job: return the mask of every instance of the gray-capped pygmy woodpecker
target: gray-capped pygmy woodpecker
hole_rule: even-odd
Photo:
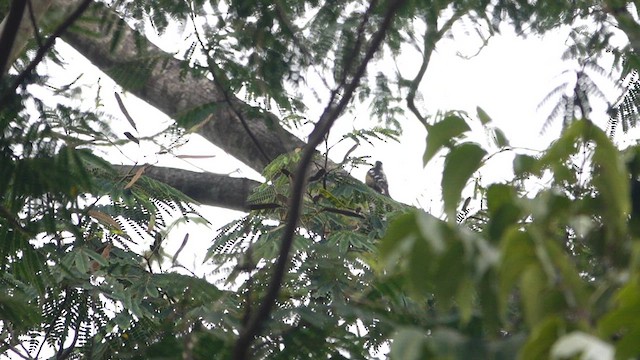
[[[389,196],[388,185],[387,179],[382,167],[382,162],[376,160],[375,166],[370,169],[367,173],[365,179],[366,185],[370,187],[380,194],[384,195]]]

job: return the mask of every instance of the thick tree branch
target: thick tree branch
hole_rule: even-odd
[[[18,34],[20,25],[23,21],[25,12],[26,4],[25,0],[13,0],[9,12],[7,16],[0,25],[0,78],[3,76],[7,69],[7,65],[11,63],[12,51],[14,47],[14,43]]]
[[[216,206],[234,210],[245,211],[250,210],[246,202],[247,198],[253,189],[261,183],[250,179],[242,178],[235,178],[225,175],[210,173],[195,172],[181,169],[150,166],[145,170],[144,175],[156,180],[160,181],[179,190],[188,196],[204,205]],[[131,166],[127,166],[113,165],[113,167],[121,173],[126,174],[135,173],[136,169]]]
[[[241,113],[244,119],[270,159],[304,146],[304,142],[282,128],[277,117],[273,114],[262,112],[230,94],[227,102],[224,91],[212,81],[206,78],[185,73],[183,62],[163,51],[126,25],[121,29],[116,25],[106,29],[100,25],[122,21],[110,9],[101,4],[95,4],[90,11],[93,15],[106,16],[106,20],[99,22],[94,21],[82,23],[83,31],[92,35],[84,35],[78,31],[67,34],[62,38],[103,71],[109,75],[121,86],[174,119],[178,119],[198,109],[209,109],[213,119],[199,129],[198,133],[206,139],[257,171],[262,171],[267,162],[239,120],[235,111]],[[54,5],[72,8],[79,0],[56,0]],[[117,44],[113,44],[113,31],[120,31]],[[132,76],[132,71],[137,69],[137,74],[144,73],[143,76]]]

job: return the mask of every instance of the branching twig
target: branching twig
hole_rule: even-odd
[[[438,16],[436,12],[435,16],[434,14],[427,15],[425,32],[423,36],[422,62],[419,70],[415,77],[411,82],[406,100],[408,108],[425,127],[428,127],[427,119],[421,115],[415,104],[415,99],[418,87],[420,84],[424,75],[425,74],[439,34],[437,30],[437,20]]]
[[[415,77],[410,83],[409,92],[406,99],[408,108],[425,127],[429,126],[426,119],[417,108],[415,104],[415,99],[418,88],[426,72],[433,52],[435,48],[435,44],[449,31],[455,22],[462,16],[463,12],[461,11],[456,12],[449,20],[448,19],[439,31],[438,28],[438,10],[434,10],[426,16],[425,22],[426,28],[423,37],[423,47],[420,51],[423,53],[421,66]]]
[[[341,83],[344,84],[345,83],[354,61],[360,53],[363,44],[363,40],[365,33],[365,28],[367,23],[377,4],[377,0],[372,0],[367,10],[364,14],[362,20],[359,25],[356,32],[357,36],[354,46],[354,48],[352,52],[353,56],[349,57],[346,62],[343,69],[343,73],[341,77]]]
[[[208,67],[211,73],[213,80],[216,85],[222,92],[225,101],[231,110],[234,116],[238,118],[245,131],[260,153],[263,157],[267,164],[273,160],[267,153],[253,133],[242,113],[236,109],[229,94],[229,89],[223,85],[219,78],[219,74],[217,74],[217,67],[207,51],[205,55],[207,57]],[[194,27],[194,32],[199,43],[204,52],[207,48],[201,38],[197,29],[193,9],[190,13]]]
[[[33,60],[29,64],[18,76],[9,90],[10,93],[15,92],[17,89],[43,59],[47,52],[52,48],[55,43],[55,40],[63,34],[82,14],[89,6],[93,0],[84,0],[72,14],[50,35],[45,43],[38,50]],[[5,101],[0,101],[1,105]],[[5,97],[9,95],[6,93]]]
[[[306,184],[306,172],[315,152],[315,148],[321,143],[325,135],[340,114],[345,109],[365,72],[368,63],[380,46],[392,22],[395,13],[404,2],[404,0],[392,1],[378,30],[373,37],[362,61],[356,71],[352,80],[344,89],[343,95],[339,102],[334,106],[333,101],[329,103],[309,137],[308,143],[305,147],[296,170],[296,175],[293,182],[289,207],[285,226],[281,240],[281,245],[273,274],[265,295],[258,309],[254,312],[246,325],[242,330],[236,342],[234,350],[234,360],[246,360],[253,339],[259,332],[264,321],[268,319],[282,284],[288,262],[289,254],[294,238],[302,206],[302,200]],[[331,98],[335,98],[336,90]]]

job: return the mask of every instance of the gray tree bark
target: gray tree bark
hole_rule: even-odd
[[[246,201],[247,197],[254,188],[260,184],[259,182],[244,178],[236,178],[225,175],[210,173],[195,172],[181,169],[151,166],[144,170],[144,175],[172,186],[198,202],[207,205],[222,207],[234,210],[245,211],[249,211]],[[114,168],[124,174],[132,174],[137,171],[137,167],[129,166],[122,166],[114,165]]]
[[[277,116],[257,109],[229,94],[216,82],[203,77],[197,77],[184,70],[185,64],[159,48],[126,24],[113,12],[101,3],[96,3],[84,16],[88,18],[97,16],[101,21],[90,20],[78,22],[76,30],[63,35],[64,40],[124,88],[175,120],[196,109],[208,109],[210,115],[197,132],[206,139],[258,172],[262,171],[267,164],[278,156],[302,147],[306,144],[282,127]],[[233,178],[223,175],[192,172],[169,168],[153,167],[146,175],[170,185],[183,192],[202,204],[247,211],[245,200],[257,183],[253,180]],[[79,0],[53,0],[55,9],[67,8],[71,12],[78,4]],[[137,75],[131,76],[132,69],[138,69]],[[121,33],[114,37],[116,31]]]
[[[21,18],[19,27],[15,37],[13,45],[10,49],[6,68],[1,70],[4,74],[9,69],[11,65],[19,56],[24,50],[28,41],[33,38],[39,27],[39,22],[42,17],[49,8],[53,0],[32,0],[26,6]],[[4,32],[8,18],[6,16],[1,23],[0,21],[0,35]],[[34,21],[36,28],[34,29]]]
[[[95,3],[75,25],[75,29],[63,35],[63,40],[69,44],[122,87],[175,120],[180,119],[191,113],[200,112],[200,122],[197,133],[256,171],[261,172],[267,164],[278,156],[306,146],[304,142],[283,128],[277,116],[247,104],[223,88],[220,83],[201,76],[195,76],[190,73],[188,65],[153,44],[140,33],[128,26],[116,13],[101,3]],[[200,173],[170,168],[154,167],[147,170],[145,175],[170,185],[183,192],[202,204],[222,207],[237,210],[247,210],[246,199],[250,193],[259,183],[251,180],[210,173]],[[65,19],[61,14],[70,13],[78,7],[80,0],[31,0],[49,6],[56,19]],[[129,171],[129,167],[118,167],[125,173]],[[184,124],[189,127],[197,124]]]
[[[63,39],[124,88],[172,118],[176,120],[195,109],[211,108],[210,119],[197,132],[206,139],[255,170],[260,172],[274,158],[304,145],[302,141],[281,127],[279,120],[274,114],[262,112],[237,98],[232,94],[225,95],[225,91],[213,81],[203,77],[196,77],[184,71],[185,64],[151,43],[141,34],[121,22],[117,15],[102,4],[96,3],[84,17],[99,15],[101,21],[81,21],[79,25],[86,35],[77,30],[64,35]],[[78,0],[55,0],[54,6],[63,6],[72,9],[77,5]],[[249,133],[253,135],[266,154],[265,158]],[[138,70],[136,75],[131,76],[133,69]],[[246,122],[247,130],[243,125],[242,120]],[[116,30],[118,35],[114,37]]]

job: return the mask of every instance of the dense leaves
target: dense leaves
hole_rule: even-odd
[[[328,158],[336,153],[327,141],[324,153],[315,155],[285,276],[276,303],[249,350],[253,358],[369,358],[389,355],[392,359],[457,358],[526,359],[588,357],[601,359],[638,357],[639,268],[640,202],[640,146],[619,150],[610,138],[619,122],[625,130],[638,123],[638,29],[628,4],[612,1],[532,2],[500,1],[408,1],[399,11],[377,58],[384,67],[366,75],[349,106],[368,105],[372,115],[394,129],[376,126],[344,133],[338,143],[354,143],[337,166]],[[30,59],[29,51],[18,60],[0,88],[0,350],[33,358],[159,358],[228,359],[239,334],[267,292],[291,201],[291,185],[301,153],[297,150],[271,160],[262,173],[266,181],[247,198],[251,211],[213,233],[203,266],[215,269],[208,280],[185,272],[174,255],[163,252],[170,235],[169,214],[201,222],[191,199],[169,186],[143,176],[144,167],[118,174],[98,153],[95,146],[122,144],[109,128],[109,117],[97,110],[74,105],[68,100],[83,93],[71,86],[35,96],[49,85],[47,76],[32,74],[15,94],[5,91]],[[178,136],[216,120],[210,114],[226,105],[232,121],[245,121],[235,96],[241,94],[258,115],[274,108],[300,126],[305,121],[303,97],[340,99],[340,86],[352,81],[389,4],[385,1],[161,1],[109,1],[110,8],[95,7],[85,20],[111,31],[110,52],[117,53],[128,23],[142,30],[164,32],[177,22],[191,29],[180,69],[200,79],[210,79],[224,96],[177,115]],[[484,43],[507,23],[521,33],[538,35],[562,25],[574,26],[564,59],[577,65],[570,80],[553,88],[545,101],[554,103],[548,120],[563,119],[563,133],[545,150],[535,153],[510,148],[510,141],[479,106],[476,119],[455,110],[431,117],[423,114],[418,89],[434,48],[459,24],[476,27]],[[344,171],[368,163],[368,157],[350,156],[357,145],[397,138],[405,111],[417,117],[427,129],[424,165],[441,155],[444,159],[441,186],[443,219],[376,193]],[[141,44],[135,51],[139,58],[121,67],[104,70],[126,90],[141,90],[154,72],[161,72],[169,57],[148,56]],[[597,76],[621,83],[625,91],[609,104],[610,127],[607,133],[592,122],[593,104],[608,97],[598,88]],[[490,184],[479,181],[484,165],[498,152],[514,151],[513,180]],[[408,44],[419,51],[421,61],[411,81],[384,63],[398,57]],[[613,73],[599,65],[605,53],[613,56]],[[476,128],[482,128],[489,142],[471,141]],[[631,45],[611,41],[623,31]],[[42,34],[59,18],[43,19]],[[137,127],[118,97],[120,107],[131,125]],[[322,86],[311,86],[310,77],[321,77]],[[127,140],[140,144],[140,139],[126,131]],[[10,3],[0,1],[0,12],[6,12]],[[538,188],[528,188],[527,180],[537,180]],[[37,49],[36,38],[26,48]]]

